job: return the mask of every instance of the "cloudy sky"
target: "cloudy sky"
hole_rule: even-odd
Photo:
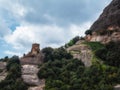
[[[90,25],[96,20],[105,7],[105,6],[109,4],[112,0],[0,0],[0,58],[7,56],[17,55],[21,55],[29,51],[31,47],[31,44],[36,42],[41,44],[41,48],[48,46],[54,47],[58,47],[65,44],[67,42],[72,38],[77,35],[82,36],[84,36],[84,31],[88,29],[89,29]]]

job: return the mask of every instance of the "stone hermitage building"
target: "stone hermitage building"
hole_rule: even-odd
[[[30,52],[28,54],[24,54],[22,58],[20,60],[21,64],[31,64],[34,65],[32,64],[36,65],[41,64],[43,61],[43,54],[41,52],[39,46],[40,48],[40,45],[36,43],[34,43],[33,45],[32,43],[32,48]]]

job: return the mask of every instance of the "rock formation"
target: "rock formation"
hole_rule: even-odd
[[[114,85],[114,90],[120,90],[120,85],[116,85],[115,87]]]
[[[30,52],[22,57],[20,60],[22,67],[22,77],[24,82],[31,86],[28,90],[43,90],[43,88],[45,85],[45,80],[44,79],[40,80],[37,75],[37,74],[39,70],[38,65],[41,64],[42,64],[43,60],[43,55],[40,51],[39,44],[36,44],[36,43],[32,45],[32,48]]]
[[[95,31],[97,30],[101,31],[99,30],[108,30],[106,29],[111,28],[112,30],[112,28],[116,29],[120,28],[120,0],[112,0],[112,1],[103,11],[103,12],[98,19],[91,27],[90,29]]]
[[[6,62],[4,62],[0,61],[0,81],[4,80],[5,79],[7,75],[6,68]]]
[[[86,35],[85,40],[86,38],[86,41],[96,42],[100,42],[104,44],[109,43],[111,41],[120,41],[120,32],[114,32],[116,31],[113,32],[110,34],[101,35],[96,33],[97,32],[93,32],[92,35]]]
[[[91,61],[91,60],[93,56],[92,52],[89,46],[88,46],[82,43],[85,41],[80,41],[82,40],[79,41],[74,45],[68,48],[67,51],[71,53],[73,56],[73,58],[76,58],[80,60],[84,63],[86,67],[90,66],[92,64]]]
[[[95,23],[94,22],[90,29],[91,31],[92,29],[92,35],[87,35],[86,38],[87,41],[96,41],[104,43],[104,44],[109,42],[112,41],[120,41],[120,0],[113,0],[104,10],[103,12]]]

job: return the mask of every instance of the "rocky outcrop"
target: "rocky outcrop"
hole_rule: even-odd
[[[112,28],[116,29],[120,28],[120,0],[112,0],[112,2],[105,8],[103,12],[98,19],[91,27],[90,29],[94,31],[99,30],[97,31],[102,30],[106,30],[111,27]]]
[[[82,43],[84,41],[78,41],[76,44],[68,48],[67,51],[71,53],[72,54],[74,58],[76,58],[80,60],[84,63],[86,67],[91,66],[91,62],[92,56],[93,58],[92,52],[89,46],[86,45]]]
[[[7,75],[6,68],[6,62],[2,62],[1,60],[0,65],[0,81],[4,80],[5,79]]]
[[[37,73],[39,69],[38,68],[36,65],[22,65],[22,77],[25,83],[26,83],[30,85],[39,85],[40,83],[40,81],[37,76]]]
[[[6,62],[4,62],[0,61],[0,69],[6,69]]]
[[[40,51],[39,46],[39,44],[36,44],[36,43],[32,45],[32,47],[31,52],[30,52],[22,57],[20,60],[22,68],[22,78],[25,83],[31,86],[28,90],[43,90],[43,88],[45,85],[45,80],[43,79],[40,80],[37,75],[37,74],[39,70],[38,65],[41,64],[42,64],[43,60],[43,55]]]
[[[0,81],[4,80],[6,78],[7,74],[6,70],[3,70],[0,74]]]
[[[42,85],[42,87],[45,83],[45,80],[39,80],[38,76],[37,75],[39,69],[37,65],[22,65],[22,77],[25,83],[29,84],[27,85],[37,86]]]
[[[44,86],[43,84],[43,86],[41,85],[36,87],[31,87],[27,90],[43,90]]]
[[[109,43],[111,41],[120,41],[120,32],[113,32],[110,34],[100,35],[95,32],[93,32],[95,33],[91,35],[87,35],[86,38],[87,41],[96,42],[100,42],[104,44]]]
[[[99,20],[96,20],[90,28],[91,31],[92,29],[92,35],[87,35],[86,38],[87,41],[96,41],[104,43],[107,43],[111,41],[120,41],[120,0],[112,0],[112,1],[103,11],[103,12],[98,19]]]
[[[115,87],[114,85],[114,90],[120,90],[120,85],[116,85]]]

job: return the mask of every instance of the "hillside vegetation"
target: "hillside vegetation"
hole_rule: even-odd
[[[27,90],[27,86],[23,81],[21,77],[21,67],[19,59],[17,56],[13,56],[12,58],[8,59],[7,60],[7,61],[5,60],[7,59],[3,59],[3,60],[7,62],[6,70],[7,69],[8,76],[7,74],[7,77],[4,79],[6,80],[1,81],[0,84],[0,90]]]
[[[80,60],[72,58],[74,57],[71,55],[72,54],[67,52],[65,47],[56,48],[56,49],[49,47],[44,48],[43,47],[42,52],[44,55],[44,63],[39,65],[39,70],[38,75],[39,79],[44,79],[46,80],[44,89],[47,90],[113,90],[114,86],[118,84],[120,84],[120,68],[119,70],[120,64],[120,42],[111,42],[108,44],[104,45],[99,42],[86,42],[86,41],[81,44],[85,44],[89,46],[92,51],[93,57],[93,62],[91,66],[89,67],[85,67],[84,63]],[[17,56],[13,56],[12,58],[5,58],[1,60],[8,63],[6,67],[8,74],[5,80],[1,81],[0,84],[0,90],[27,90],[29,86],[24,83],[21,77],[21,67],[19,59]],[[70,42],[73,40],[74,40],[73,38]],[[73,43],[72,47],[74,45]]]
[[[45,59],[47,59],[47,61],[45,60],[44,64],[40,66],[40,70],[38,74],[39,78],[44,78],[46,79],[46,83],[45,90],[113,90],[113,86],[114,86],[119,83],[120,83],[120,70],[118,67],[118,65],[114,65],[115,59],[116,61],[115,57],[120,54],[118,52],[120,49],[114,50],[114,48],[109,47],[109,50],[108,48],[107,53],[111,53],[109,52],[113,53],[112,50],[113,50],[116,56],[110,56],[112,57],[112,58],[107,54],[109,56],[104,56],[113,62],[113,65],[108,63],[110,63],[110,62],[106,60],[106,61],[101,58],[102,56],[100,55],[105,55],[106,52],[101,53],[103,52],[100,51],[104,49],[102,48],[105,48],[111,45],[111,43],[105,46],[98,42],[85,42],[85,44],[89,45],[93,51],[93,54],[95,54],[96,62],[95,62],[89,67],[85,67],[81,60],[73,59],[67,51],[63,48],[54,49],[50,48],[45,48],[44,47],[43,52],[45,55]],[[112,44],[115,45],[115,48],[119,48],[119,45],[115,43]],[[120,61],[119,57],[117,61]],[[69,55],[69,59],[68,57]],[[103,62],[104,61],[106,62]]]
[[[38,75],[39,79],[44,79],[46,80],[44,89],[47,90],[113,90],[113,87],[118,84],[120,84],[120,68],[119,70],[120,64],[120,42],[111,42],[108,44],[104,45],[99,42],[86,42],[86,41],[81,44],[85,44],[88,45],[91,49],[94,55],[93,60],[94,61],[90,67],[85,67],[84,63],[81,62],[81,60],[75,59],[74,60],[71,54],[67,52],[65,47],[56,48],[56,49],[49,47],[42,49],[42,53],[45,55],[43,64],[39,65],[39,69]],[[17,56],[13,56],[12,58],[7,58],[1,59],[5,62],[7,62],[7,66],[6,67],[8,74],[5,80],[1,81],[0,84],[0,90],[26,90],[28,89],[28,85],[26,85],[23,81],[21,77],[21,67],[19,59]]]

